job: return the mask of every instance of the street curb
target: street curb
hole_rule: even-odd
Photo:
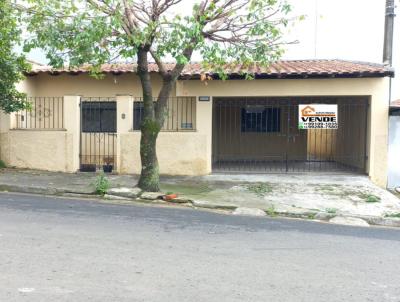
[[[223,204],[217,204],[207,203],[200,201],[199,201],[194,200],[189,202],[193,205],[193,207],[210,209],[223,210],[235,210],[239,207],[235,205]]]
[[[370,224],[371,225],[383,226],[390,227],[400,227],[400,218],[381,217],[377,216],[357,216],[351,215],[353,216],[348,216],[350,217],[359,218],[364,220]]]
[[[90,196],[94,197],[95,193],[94,191],[89,193],[88,192],[76,191],[64,189],[51,188],[47,187],[35,186],[24,186],[5,184],[0,184],[0,192],[11,192],[20,193],[49,195],[66,196],[72,197],[75,196],[73,195],[82,197],[85,196]]]
[[[7,192],[28,193],[37,194],[52,195],[56,195],[64,193],[67,193],[58,189],[52,188],[43,187],[39,187],[35,186],[35,187],[12,185],[5,184],[1,184],[0,187],[0,191]]]
[[[91,193],[86,193],[75,191],[45,187],[35,186],[22,186],[6,184],[0,184],[0,192],[9,192],[31,194],[48,195],[83,198],[102,198],[93,192]],[[157,204],[189,205],[195,208],[201,208],[215,210],[223,210],[232,212],[238,208],[238,205],[220,204],[214,204],[188,199],[186,203],[169,201],[167,202],[160,200],[148,200],[144,201],[140,197],[136,199],[131,199],[127,198],[123,201],[130,201]],[[396,218],[375,216],[347,215],[344,217],[350,217],[362,219],[371,225],[389,227],[400,227],[400,218]],[[298,218],[308,220],[327,222],[327,219],[312,219],[308,214],[304,214],[276,211],[273,215],[269,215],[267,210],[259,209],[267,213],[266,217],[275,217]],[[122,201],[121,199],[113,195],[101,199],[108,200],[117,200]]]

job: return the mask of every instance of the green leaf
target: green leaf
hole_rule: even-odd
[[[14,52],[15,46],[20,44],[20,35],[21,31],[18,27],[17,21],[18,23],[19,16],[13,7],[11,2],[7,0],[0,0],[0,83],[0,109],[1,109],[8,113],[17,111],[26,108],[30,105],[26,100],[25,94],[18,92],[15,86],[15,84],[23,80],[23,71],[31,69],[29,65],[25,60],[25,56]]]

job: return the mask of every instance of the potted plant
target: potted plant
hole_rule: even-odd
[[[96,165],[94,164],[81,164],[80,167],[80,171],[83,172],[96,172]]]
[[[104,163],[103,165],[103,169],[104,173],[111,173],[113,171],[114,157],[110,156],[107,156],[103,158]]]

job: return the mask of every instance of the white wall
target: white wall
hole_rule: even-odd
[[[400,116],[390,116],[389,121],[389,133],[388,168],[388,188],[392,188],[400,186]]]

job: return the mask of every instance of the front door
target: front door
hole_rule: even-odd
[[[116,103],[115,98],[99,97],[92,97],[88,98],[82,98],[80,106],[81,110],[81,124],[80,147],[80,171],[93,172],[97,170],[104,170],[104,172],[110,172],[115,171],[116,167],[117,130],[116,111]]]

